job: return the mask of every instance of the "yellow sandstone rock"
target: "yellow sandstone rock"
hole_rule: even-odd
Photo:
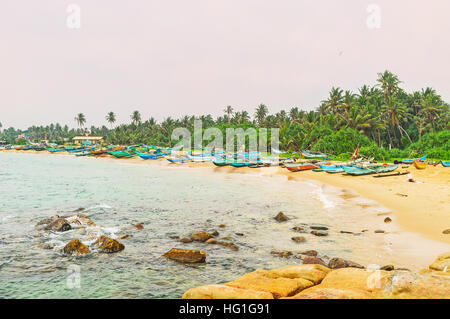
[[[446,253],[439,256],[438,257],[429,267],[430,269],[438,271],[446,272],[450,272],[450,253]]]
[[[381,293],[384,288],[389,282],[393,272],[383,271],[381,270],[377,271],[355,268],[342,268],[330,272],[322,281],[319,286],[323,288],[355,289],[365,291],[376,295]]]
[[[237,279],[236,280],[226,284],[227,286],[244,289],[256,290],[268,292],[272,293],[275,298],[291,296],[313,285],[311,281],[301,278],[294,278],[278,277],[269,271],[265,270],[256,270]]]
[[[268,292],[245,289],[236,288],[223,285],[207,285],[193,288],[184,293],[182,299],[273,299],[273,295]]]
[[[289,278],[291,279],[300,278],[308,280],[315,284],[319,284],[331,270],[324,266],[317,264],[306,264],[302,265],[298,265],[286,267],[285,268],[275,269],[268,271],[268,276],[276,278],[279,277]]]

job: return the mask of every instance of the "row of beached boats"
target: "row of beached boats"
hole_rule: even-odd
[[[262,152],[252,152],[226,153],[222,150],[214,150],[205,151],[203,150],[196,154],[191,151],[180,151],[181,148],[165,148],[152,145],[108,146],[110,147],[92,146],[56,146],[38,145],[37,144],[25,146],[4,146],[2,149],[45,151],[52,153],[66,152],[78,156],[103,156],[108,155],[118,158],[128,158],[139,157],[145,160],[152,160],[165,159],[171,163],[177,164],[192,163],[202,163],[209,162],[219,167],[228,166],[237,168],[242,167],[258,168],[274,166],[282,166],[292,172],[296,172],[308,170],[312,170],[316,172],[324,172],[332,174],[341,173],[358,176],[361,175],[390,173],[396,170],[400,164],[414,165],[417,169],[425,169],[429,164],[426,159],[427,155],[420,158],[412,159],[405,159],[399,162],[395,160],[394,164],[379,164],[373,163],[372,159],[363,160],[362,158],[356,159],[358,151],[356,149],[352,160],[344,162],[328,162],[329,154],[304,150],[299,153],[299,156],[311,160],[308,162],[297,162],[298,158],[294,157],[288,158],[278,156],[284,153],[278,150],[271,149],[271,154],[263,156]],[[445,167],[450,167],[450,161],[439,161]]]

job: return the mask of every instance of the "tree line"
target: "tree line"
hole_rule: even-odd
[[[169,117],[159,123],[152,117],[143,121],[139,111],[134,111],[130,116],[130,123],[115,126],[116,114],[110,111],[105,117],[105,126],[86,128],[87,117],[82,113],[77,114],[74,120],[79,128],[70,128],[66,125],[52,124],[48,126],[33,126],[23,131],[12,128],[4,129],[0,134],[1,138],[13,143],[19,134],[27,135],[35,141],[45,139],[59,143],[88,131],[93,135],[102,135],[109,144],[140,144],[170,146],[176,142],[170,140],[172,130],[178,127],[185,127],[193,131],[194,119],[202,120],[203,129],[210,127],[217,127],[225,132],[228,127],[280,128],[280,148],[286,151],[299,151],[303,149],[310,149],[338,155],[350,152],[359,145],[363,153],[376,158],[410,156],[428,151],[436,158],[449,159],[450,140],[449,121],[450,115],[449,106],[433,88],[428,87],[407,94],[401,87],[401,82],[397,76],[389,71],[380,72],[374,85],[364,85],[354,92],[336,87],[332,87],[327,98],[323,100],[315,110],[307,111],[296,106],[270,115],[267,105],[259,104],[252,115],[246,110],[238,111],[231,106],[226,106],[223,111],[223,115],[214,118],[210,115],[194,116],[186,116],[176,119]]]

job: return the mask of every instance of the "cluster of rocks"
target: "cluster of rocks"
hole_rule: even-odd
[[[87,227],[97,226],[92,219],[85,214],[80,213],[83,209],[81,208],[74,211],[76,213],[66,216],[62,216],[56,215],[42,220],[37,223],[35,227],[37,230],[41,230],[55,232],[65,232],[74,229],[83,229]],[[103,235],[99,236],[95,236],[89,239],[95,239],[91,248],[81,242],[78,238],[74,238],[65,245],[62,250],[65,255],[85,255],[90,253],[93,246],[100,252],[111,253],[119,252],[125,248],[123,244],[116,240]],[[53,245],[49,244],[41,246],[46,249],[53,249]],[[126,238],[130,235],[124,235],[119,238]]]
[[[334,260],[335,269],[318,264],[296,265],[278,269],[268,270],[259,269],[227,283],[219,285],[207,285],[190,289],[184,293],[183,299],[277,299],[282,298],[297,299],[387,299],[450,298],[450,274],[447,270],[450,266],[450,253],[439,256],[429,268],[418,272],[411,272],[407,270],[364,269],[342,260]]]

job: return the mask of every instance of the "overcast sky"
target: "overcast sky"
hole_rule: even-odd
[[[327,95],[333,85],[356,91],[362,84],[374,84],[378,73],[388,69],[398,75],[408,91],[432,85],[448,102],[450,98],[450,0],[419,1],[309,0],[169,0],[70,0],[2,0],[0,14],[0,121],[3,125],[24,128],[33,125],[46,125],[54,122],[75,126],[74,116],[81,111],[87,116],[87,126],[105,124],[105,114],[110,111],[117,113],[118,123],[129,122],[132,111],[138,109],[146,120],[152,115],[158,120],[190,114],[205,114],[220,115],[227,104],[238,110],[246,110],[253,114],[258,103],[265,103],[271,112],[296,106],[306,109],[315,108]],[[81,29],[72,29],[67,26],[67,5],[76,3],[81,9]],[[373,2],[381,8],[381,28],[369,28],[367,6]]]

